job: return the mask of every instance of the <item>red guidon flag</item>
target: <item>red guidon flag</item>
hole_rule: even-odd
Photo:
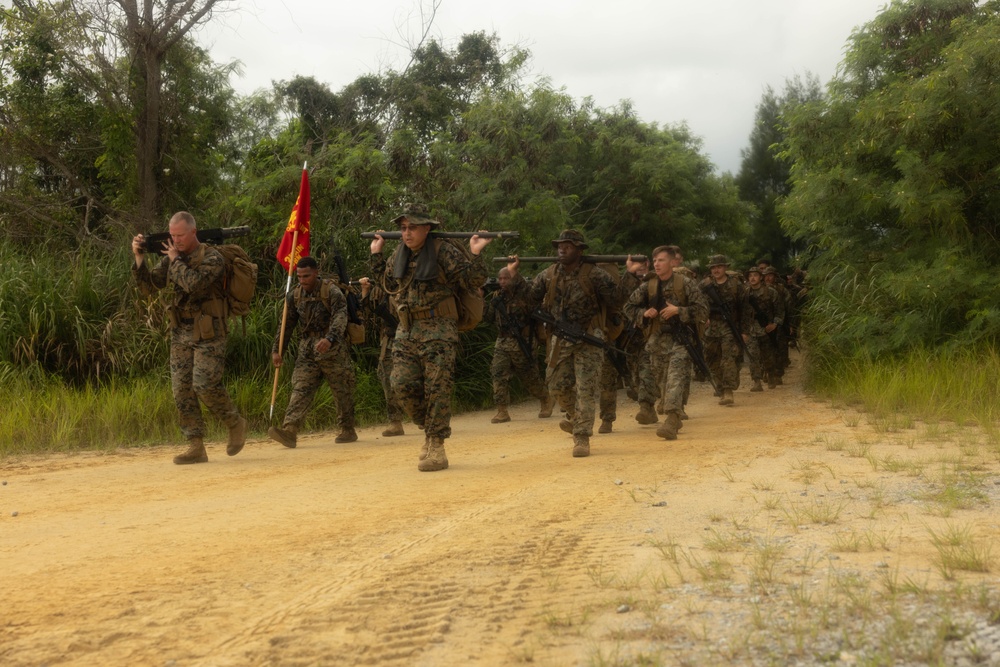
[[[299,196],[291,213],[287,227],[276,255],[278,262],[290,273],[292,269],[302,257],[309,254],[310,246],[310,193],[307,169],[303,168]],[[293,238],[295,238],[295,246],[293,250]],[[296,239],[295,235],[296,230],[298,234]]]

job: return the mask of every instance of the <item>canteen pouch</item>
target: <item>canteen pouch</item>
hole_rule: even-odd
[[[196,330],[199,340],[212,340],[215,336],[215,330],[212,316],[207,314],[201,314],[197,317],[196,324]]]

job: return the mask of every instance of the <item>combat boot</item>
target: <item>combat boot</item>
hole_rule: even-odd
[[[354,427],[350,426],[351,427],[344,427],[335,439],[335,443],[350,443],[358,440],[358,437]]]
[[[613,421],[611,420],[603,419],[598,430],[599,433],[604,434],[611,433],[613,429]]]
[[[268,436],[277,442],[288,448],[295,448],[297,444],[297,428],[293,426],[289,426],[281,428],[271,426],[268,430]]]
[[[719,402],[720,405],[726,406],[730,406],[734,404],[733,392],[729,389],[722,390],[722,396]]]
[[[683,406],[678,413],[680,419],[683,420],[687,420],[690,418],[689,417],[684,408]]]
[[[503,423],[511,421],[511,418],[505,405],[497,405],[497,414],[491,419],[491,423],[497,424],[498,423]]]
[[[551,417],[555,402],[555,399],[550,396],[547,396],[540,400],[540,409],[538,415],[539,418],[547,418]]]
[[[590,451],[589,436],[583,435],[573,435],[574,445],[572,452],[572,457],[589,457]]]
[[[203,463],[208,461],[207,453],[202,438],[191,438],[189,441],[189,447],[187,451],[174,457],[173,462],[178,465],[188,464]]]
[[[404,431],[402,423],[399,421],[391,421],[389,425],[382,433],[383,436],[388,437],[404,435]]]
[[[572,422],[568,419],[564,419],[560,421],[559,427],[562,431],[572,434],[573,432],[573,426]]]
[[[664,423],[657,429],[656,434],[660,437],[670,440],[676,440],[678,432],[681,427],[681,421],[679,415],[675,412],[670,412],[665,416]]]
[[[774,384],[779,386],[783,384],[783,381],[781,376],[774,378]]]
[[[228,429],[227,455],[234,456],[242,450],[246,441],[246,434],[248,429],[248,425],[245,419],[241,416],[236,424]]]
[[[761,381],[759,379],[754,381],[754,383],[749,392],[760,392],[764,391]]]
[[[640,404],[640,409],[635,418],[639,424],[648,425],[653,424],[658,422],[658,417],[651,403],[644,402]]]
[[[427,437],[425,445],[427,452],[425,457],[418,462],[418,471],[436,471],[448,468],[448,460],[445,452],[443,439],[439,437]]]

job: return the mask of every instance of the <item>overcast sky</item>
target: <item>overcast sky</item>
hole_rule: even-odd
[[[704,141],[704,151],[720,171],[739,171],[741,149],[746,147],[756,107],[767,84],[780,91],[786,78],[811,72],[824,84],[835,74],[851,31],[875,17],[887,0],[619,0],[613,1],[575,0],[442,0],[431,33],[447,46],[454,46],[462,35],[480,30],[497,34],[504,45],[518,44],[531,52],[528,83],[543,77],[575,98],[591,96],[599,107],[610,107],[628,98],[641,120],[662,125],[684,122]],[[217,62],[242,61],[245,75],[232,83],[244,94],[301,73],[325,83],[335,92],[362,74],[403,66],[409,57],[405,42],[417,40],[421,24],[419,0],[243,0],[237,9],[218,15],[196,36]]]

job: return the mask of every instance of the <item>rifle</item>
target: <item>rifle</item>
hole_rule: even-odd
[[[363,325],[363,321],[359,315],[360,307],[360,302],[356,293],[348,289],[344,289],[347,305],[348,317],[348,321],[354,324]],[[335,247],[333,256],[339,280],[342,285],[348,286],[352,283],[346,268],[346,263],[343,257]]]
[[[519,231],[485,232],[457,232],[431,231],[428,238],[459,239],[469,239],[476,235],[481,238],[502,239],[519,239]],[[361,233],[361,237],[365,239],[374,239],[376,234],[387,240],[397,239],[402,239],[402,233],[399,231],[380,231],[376,232],[365,232]]]
[[[398,326],[398,320],[392,313],[391,309],[388,304],[388,299],[384,298],[374,307],[374,312],[393,332]]]
[[[632,379],[627,366],[625,352],[599,338],[589,334],[579,325],[557,319],[541,310],[535,310],[531,315],[531,317],[550,326],[554,334],[570,343],[577,343],[582,342],[592,346],[598,347],[604,350],[608,358],[629,389],[634,389]]]
[[[637,262],[642,262],[647,260],[646,256],[635,254],[629,255],[582,255],[581,260],[585,263],[592,263],[596,264],[605,263],[625,263],[630,259]],[[558,257],[550,256],[529,256],[517,258],[523,263],[550,263],[559,262]],[[501,264],[506,264],[514,261],[514,256],[508,257],[496,257],[492,259],[493,263]]]
[[[490,294],[500,289],[499,282],[496,278],[491,278],[486,280],[486,281],[482,287],[484,295]]]
[[[743,354],[747,354],[747,349],[738,326],[728,305],[719,293],[717,284],[713,279],[704,291],[708,295],[722,315],[739,347]]]
[[[200,242],[219,246],[224,240],[232,237],[249,235],[251,231],[250,226],[236,226],[238,227],[197,230],[197,237]],[[143,244],[140,248],[141,253],[161,253],[165,250],[164,245],[171,237],[170,232],[163,232],[144,236]]]
[[[502,329],[506,329],[515,339],[526,359],[530,362],[534,361],[533,351],[530,343],[523,336],[522,330],[515,317],[511,315],[507,309],[502,292],[493,297],[492,303],[501,319]]]

